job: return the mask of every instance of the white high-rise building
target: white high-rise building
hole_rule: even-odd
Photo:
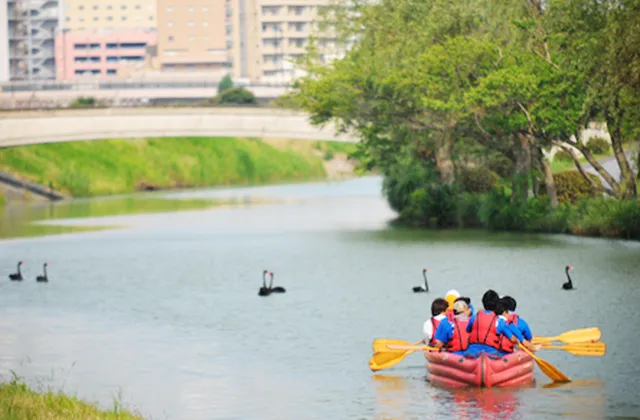
[[[5,83],[9,80],[9,55],[8,50],[9,46],[8,35],[8,16],[7,12],[8,8],[7,3],[0,0],[0,84]]]
[[[60,22],[60,0],[7,0],[7,7],[8,29],[9,80],[23,81],[56,79],[55,59],[55,38]]]

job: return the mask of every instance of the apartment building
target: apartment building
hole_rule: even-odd
[[[57,80],[71,80],[88,78],[109,79],[146,67],[148,60],[147,51],[156,45],[156,31],[149,29],[132,29],[104,30],[95,29],[84,31],[65,31],[58,34],[56,38],[56,48]]]
[[[60,2],[56,0],[6,0],[7,8],[7,20],[9,67],[9,79],[19,81],[46,80],[55,78],[55,57],[54,53],[55,35],[58,29],[60,20]]]
[[[227,38],[233,65],[233,74],[235,78],[246,78],[253,82],[288,83],[299,74],[294,61],[305,52],[310,35],[314,34],[318,39],[320,48],[330,52],[336,45],[335,33],[325,30],[321,31],[318,21],[318,11],[332,2],[331,0],[227,0]]]
[[[223,71],[228,68],[229,64],[225,35],[225,0],[157,0],[158,16],[158,61],[162,71]]]
[[[64,0],[64,9],[63,29],[71,31],[77,31],[111,29],[155,28],[157,24],[156,0]]]
[[[156,36],[157,15],[156,0],[64,0],[62,30],[56,35],[55,50],[57,69],[56,75],[58,80],[70,80],[91,78],[106,79],[113,78],[129,73],[133,70],[143,68],[148,62],[148,52],[156,47]]]
[[[8,5],[5,1],[0,4],[0,84],[5,83],[9,80],[9,54],[8,47],[9,49],[8,22]]]

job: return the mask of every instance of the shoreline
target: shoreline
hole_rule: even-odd
[[[114,399],[113,408],[109,409],[100,408],[98,404],[85,401],[74,395],[69,395],[61,391],[55,391],[50,388],[42,391],[38,391],[28,385],[21,379],[14,375],[9,381],[0,380],[0,412],[4,418],[32,418],[57,420],[78,419],[84,419],[109,420],[113,419],[130,420],[144,420],[142,414],[136,411],[125,408],[118,399]]]

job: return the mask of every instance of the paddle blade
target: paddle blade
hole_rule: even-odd
[[[402,345],[406,346],[417,345],[421,343],[420,341],[414,344],[412,344],[406,341],[401,340],[379,338],[374,340],[372,345],[374,353],[377,352],[392,351],[386,345]]]
[[[413,352],[407,351],[403,351],[399,352],[393,351],[387,351],[383,352],[376,352],[370,360],[369,362],[369,366],[372,371],[377,371],[385,369],[393,366],[403,360],[406,356]]]
[[[596,357],[603,357],[606,353],[606,344],[603,342],[597,342],[593,343],[582,343],[570,344],[562,346],[553,346],[549,344],[543,344],[542,347],[544,349],[550,349],[563,350],[567,352],[577,356]]]
[[[565,375],[554,366],[548,362],[536,356],[527,348],[523,345],[521,345],[520,348],[522,350],[532,357],[537,364],[541,371],[554,382],[571,382],[570,378]]]
[[[591,328],[577,329],[568,331],[555,337],[535,337],[531,340],[533,344],[541,344],[553,341],[561,341],[566,344],[582,343],[587,342],[594,342],[599,341],[602,335],[601,330],[597,327],[589,327]]]

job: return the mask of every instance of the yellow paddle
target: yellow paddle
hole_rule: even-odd
[[[588,342],[596,342],[601,338],[602,334],[598,327],[593,327],[581,329],[571,330],[554,337],[535,337],[531,340],[532,344],[540,344],[555,341],[561,341],[566,344],[570,344]]]
[[[372,347],[374,352],[391,351],[386,345],[411,345],[410,343],[402,340],[390,339],[378,338],[373,341]],[[418,341],[412,345],[419,345],[423,341]]]
[[[408,342],[400,340],[387,340],[388,344],[383,347],[379,342],[377,346],[374,341],[374,348],[378,347],[380,351],[376,351],[369,362],[369,366],[372,371],[379,371],[393,366],[403,360],[406,356],[419,350],[419,348],[412,348],[416,346]],[[386,346],[399,347],[395,349],[389,348]],[[420,342],[415,343],[419,344]]]
[[[531,356],[543,373],[549,377],[552,381],[557,382],[571,382],[570,378],[565,375],[554,366],[548,362],[534,355],[529,349],[524,346],[521,342],[519,348]]]
[[[606,344],[603,342],[595,342],[593,343],[581,343],[571,344],[560,346],[554,346],[549,343],[542,344],[542,349],[550,349],[563,350],[568,352],[574,355],[582,356],[600,357],[606,355]]]

